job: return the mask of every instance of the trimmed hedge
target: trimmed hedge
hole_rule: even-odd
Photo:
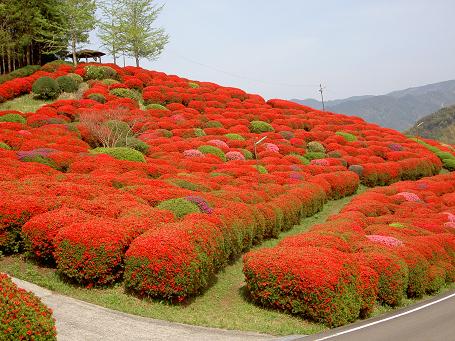
[[[26,123],[26,119],[22,116],[19,114],[15,114],[9,113],[11,114],[7,114],[0,116],[0,122],[13,122],[25,124]]]
[[[45,99],[55,99],[61,92],[59,85],[56,80],[53,79],[49,77],[41,77],[34,82],[32,86],[32,90],[34,94],[36,94],[38,98]]]
[[[272,132],[275,130],[274,129],[269,123],[262,121],[251,121],[249,127],[250,131],[253,133],[259,133]]]
[[[140,101],[142,100],[142,97],[140,93],[136,91],[131,89],[121,88],[110,89],[110,94],[111,94],[118,97],[125,98],[129,98],[139,102]]]
[[[204,154],[210,154],[215,156],[225,162],[226,161],[226,157],[224,152],[219,148],[214,146],[208,145],[203,145],[198,148],[198,150]]]
[[[134,161],[137,162],[145,162],[144,155],[140,152],[132,148],[126,147],[99,147],[94,149],[90,150],[90,153],[95,154],[106,154],[120,160]]]
[[[94,79],[98,80],[111,79],[115,79],[119,78],[119,76],[116,71],[112,68],[107,66],[97,66],[91,65],[85,67],[85,74],[84,78],[87,80]]]
[[[57,340],[56,334],[55,320],[52,315],[52,310],[43,304],[39,298],[32,293],[20,288],[5,274],[0,273],[0,336],[1,340],[31,340],[44,341]]]
[[[335,133],[335,134],[342,137],[348,142],[353,142],[357,140],[357,137],[354,135],[350,133],[339,131]]]
[[[61,76],[57,78],[56,77],[56,82],[57,82],[61,92],[73,93],[74,92],[78,90],[79,85],[76,80],[72,77],[68,76]]]
[[[164,201],[160,203],[156,206],[158,209],[167,210],[171,211],[175,216],[176,218],[180,219],[188,214],[193,213],[199,213],[200,211],[199,207],[195,203],[191,202],[184,198],[175,198],[177,199],[172,199]]]

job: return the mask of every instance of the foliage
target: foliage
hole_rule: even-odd
[[[111,148],[103,147],[99,147],[89,151],[93,154],[106,154],[120,160],[124,160],[140,162],[145,162],[145,159],[142,153],[134,149],[127,147],[109,147]]]
[[[164,201],[158,204],[157,208],[170,211],[174,214],[176,218],[181,219],[186,215],[192,213],[196,213],[200,212],[199,207],[194,203],[184,198],[175,198],[177,199],[172,199]]]
[[[0,319],[2,322],[0,325],[0,334],[4,340],[39,340],[41,341],[56,340],[56,333],[55,320],[52,316],[52,310],[45,306],[38,297],[32,293],[20,288],[5,274],[0,273],[0,305],[3,309],[0,309]]]
[[[198,150],[204,154],[209,154],[214,155],[223,161],[226,161],[226,157],[224,152],[219,148],[214,146],[208,145],[203,145],[198,148]]]
[[[130,89],[121,88],[118,88],[110,90],[110,93],[115,96],[123,98],[128,98],[132,99],[136,101],[140,101],[141,99],[141,95],[137,91]]]
[[[118,75],[116,71],[112,68],[108,66],[100,66],[90,65],[85,68],[85,74],[84,76],[86,80],[94,79],[99,80],[118,78]]]
[[[62,0],[61,3],[65,18],[66,18],[66,25],[62,28],[65,35],[70,42],[71,51],[74,65],[77,65],[76,49],[79,44],[88,42],[89,38],[89,32],[95,28],[96,20],[95,16],[96,6],[96,2],[93,0]]]
[[[33,93],[37,95],[38,98],[45,99],[54,99],[59,95],[61,91],[58,83],[53,79],[49,77],[41,77],[34,82],[32,88]]]
[[[122,38],[121,42],[122,50],[128,55],[134,58],[136,62],[136,66],[139,66],[139,62],[141,58],[146,58],[152,60],[157,58],[161,53],[167,43],[169,38],[162,28],[155,28],[152,26],[157,18],[162,9],[162,6],[159,7],[151,1],[145,0],[122,0],[120,9],[118,15]]]
[[[20,114],[16,114],[10,113],[12,114],[7,114],[0,116],[0,122],[14,122],[26,124],[26,119],[22,116]]]
[[[74,92],[78,90],[78,84],[76,80],[72,77],[68,76],[61,76],[57,78],[56,77],[56,82],[57,82],[61,92],[66,92],[70,93]]]
[[[258,133],[273,132],[274,130],[272,126],[268,123],[263,121],[251,121],[249,127],[250,131],[254,133]]]
[[[339,131],[335,133],[335,134],[342,137],[347,141],[349,142],[353,142],[357,140],[357,137],[354,135],[350,133]]]

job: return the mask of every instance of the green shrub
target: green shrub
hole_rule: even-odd
[[[323,145],[319,142],[315,141],[312,141],[307,144],[307,150],[310,152],[325,153],[325,149]]]
[[[152,103],[153,104],[148,104],[146,107],[146,109],[151,110],[165,110],[169,111],[169,109],[168,109],[164,106],[160,104]]]
[[[109,79],[104,79],[103,78],[102,83],[109,86],[116,84],[119,84],[120,82],[118,80],[107,78]]]
[[[157,129],[156,132],[160,134],[161,135],[163,136],[161,137],[171,138],[173,135],[172,131],[165,129]]]
[[[37,340],[46,341],[57,340],[56,335],[55,320],[52,316],[52,311],[47,306],[43,304],[39,298],[32,293],[17,287],[7,275],[0,273],[0,290],[2,294],[0,296],[0,322],[0,339],[5,340]]]
[[[451,158],[452,159],[444,159],[442,160],[443,164],[443,167],[450,171],[454,171],[455,169],[455,159]]]
[[[61,76],[56,79],[56,83],[57,82],[61,92],[73,93],[74,92],[78,90],[78,84],[72,77],[68,76]]]
[[[202,185],[193,183],[189,181],[182,179],[170,179],[169,182],[176,186],[193,191],[206,192],[208,192],[210,189]]]
[[[301,155],[297,154],[290,154],[294,157],[298,158],[303,165],[306,165],[310,164],[310,160],[305,157]]]
[[[206,134],[203,129],[199,128],[194,128],[194,134],[197,138],[198,137],[206,136]]]
[[[222,123],[218,121],[213,120],[211,121],[206,122],[205,127],[206,128],[223,128],[223,127]]]
[[[195,204],[183,198],[175,198],[177,199],[172,199],[164,201],[155,206],[159,209],[168,210],[172,212],[178,219],[182,218],[186,215],[192,213],[200,213],[199,207]]]
[[[85,77],[86,80],[94,79],[95,80],[113,79],[117,79],[120,77],[119,76],[115,70],[110,67],[106,66],[98,66],[90,65],[85,68],[86,72]]]
[[[357,137],[355,135],[348,133],[339,131],[335,133],[336,135],[341,136],[347,141],[349,142],[353,142],[357,140]]]
[[[127,137],[131,135],[131,130],[130,126],[126,122],[118,120],[111,120],[106,122],[106,124],[111,131],[117,136]]]
[[[106,99],[104,95],[102,94],[97,93],[93,93],[87,96],[87,97],[92,100],[96,101],[103,104],[106,102]]]
[[[226,161],[226,157],[224,152],[220,149],[214,146],[208,145],[203,145],[198,148],[198,150],[204,154],[211,154],[216,156],[221,159],[221,160]]]
[[[254,159],[254,157],[253,153],[246,149],[240,149],[241,154],[242,153],[246,160],[250,160]]]
[[[255,166],[257,165],[253,166],[260,174],[268,174],[268,173],[267,169],[264,166],[260,165]]]
[[[51,159],[48,158],[41,155],[37,155],[33,156],[28,156],[23,158],[22,161],[27,162],[36,162],[50,167],[56,169],[58,169],[58,167],[56,163]]]
[[[7,144],[3,142],[0,142],[0,149],[12,150],[11,149],[11,147]]]
[[[436,151],[435,153],[441,160],[448,159],[455,159],[455,158],[451,153],[447,152],[440,151]]]
[[[72,78],[78,85],[82,83],[83,83],[83,79],[80,75],[73,73],[69,73],[65,76]]]
[[[311,160],[317,159],[321,159],[325,158],[325,153],[321,152],[307,152],[304,156],[306,159]]]
[[[20,123],[24,124],[26,123],[26,119],[22,116],[18,114],[6,114],[2,116],[0,116],[0,122],[7,122]]]
[[[0,84],[4,83],[4,82],[12,80],[16,78],[20,78],[30,76],[41,68],[41,66],[37,65],[27,65],[27,66],[17,69],[7,74],[3,75],[0,76]]]
[[[127,147],[100,147],[90,150],[90,153],[95,154],[106,154],[111,156],[117,159],[122,160],[141,162],[145,162],[144,155],[140,152],[134,149]]]
[[[229,139],[232,140],[244,141],[245,139],[244,137],[238,134],[234,133],[227,133],[229,134],[225,134],[224,136]]]
[[[123,98],[128,98],[132,99],[136,101],[140,101],[142,98],[141,94],[136,91],[131,89],[121,88],[118,88],[110,90],[110,93],[115,96]]]
[[[38,98],[45,99],[55,99],[61,93],[59,85],[56,80],[53,79],[49,77],[41,77],[34,82],[32,86],[32,91],[36,94]]]
[[[47,63],[41,67],[41,70],[47,72],[55,72],[60,66],[65,65],[73,66],[74,65],[70,62],[67,62],[63,60],[54,60],[54,61]]]
[[[188,83],[189,87],[194,89],[199,88],[199,84],[198,84],[194,82],[190,82]]]
[[[146,155],[149,149],[149,145],[146,144],[146,143],[139,139],[134,137],[129,137],[126,142],[126,146],[127,146],[136,150],[140,152],[145,155]]]
[[[250,124],[249,128],[252,133],[256,133],[273,132],[274,130],[274,129],[269,123],[262,121],[251,121]]]

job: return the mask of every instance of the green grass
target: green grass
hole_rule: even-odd
[[[23,112],[34,112],[42,106],[49,103],[52,103],[52,99],[48,101],[35,99],[32,94],[26,94],[28,95],[21,96],[9,101],[0,104],[0,110],[15,110]]]
[[[171,305],[165,302],[140,299],[125,293],[121,283],[109,288],[101,289],[97,288],[87,289],[72,285],[65,281],[52,269],[40,267],[33,262],[20,255],[0,258],[0,270],[18,278],[26,280],[61,294],[69,296],[108,308],[146,317],[196,325],[265,333],[273,335],[311,334],[323,331],[327,328],[320,324],[312,323],[295,316],[277,311],[261,308],[250,302],[245,294],[245,284],[242,269],[243,265],[242,259],[238,259],[235,263],[227,267],[217,275],[216,282],[200,296],[194,298],[184,305]],[[351,200],[353,196],[328,202],[322,211],[311,217],[302,220],[301,224],[281,234],[279,238],[268,240],[254,248],[272,247],[285,237],[306,231],[312,225],[322,223],[331,215],[336,213]],[[377,305],[374,314],[375,316],[393,309]],[[403,305],[409,305],[417,301],[407,299]],[[455,288],[454,284],[446,290]],[[358,192],[365,191],[363,186]]]

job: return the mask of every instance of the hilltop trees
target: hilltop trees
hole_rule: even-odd
[[[98,1],[101,12],[101,20],[97,21],[95,14],[97,8],[97,0],[48,0],[34,1],[24,6],[24,0],[0,0],[0,73],[7,73],[26,65],[43,63],[68,54],[67,50],[71,51],[73,63],[77,65],[76,50],[81,44],[88,42],[90,32],[98,26],[99,30],[98,35],[104,48],[112,55],[116,64],[119,53],[133,57],[138,65],[141,58],[155,59],[162,51],[168,40],[168,36],[161,27],[156,29],[153,25],[163,7],[154,4],[154,0],[110,0]]]
[[[0,3],[0,41],[1,73],[10,72],[25,65],[38,64],[42,62],[43,55],[55,53],[65,48],[67,42],[61,28],[65,25],[66,19],[61,10],[61,2],[58,0],[46,0],[31,2],[24,6],[24,2],[20,0],[2,0]]]
[[[96,4],[94,0],[61,0],[62,5],[61,8],[62,13],[66,19],[66,24],[62,27],[64,34],[70,43],[71,47],[72,57],[74,65],[77,65],[76,49],[78,44],[81,43],[87,42],[89,37],[89,32],[95,28],[96,22],[95,14],[96,8]]]
[[[104,45],[114,57],[114,63],[116,60],[116,54],[120,51],[134,58],[138,67],[141,58],[155,59],[161,53],[169,38],[162,28],[155,28],[153,25],[163,7],[153,4],[153,1],[145,0],[114,0],[109,3],[103,5],[103,14],[104,20],[99,28],[101,28],[99,36]]]

